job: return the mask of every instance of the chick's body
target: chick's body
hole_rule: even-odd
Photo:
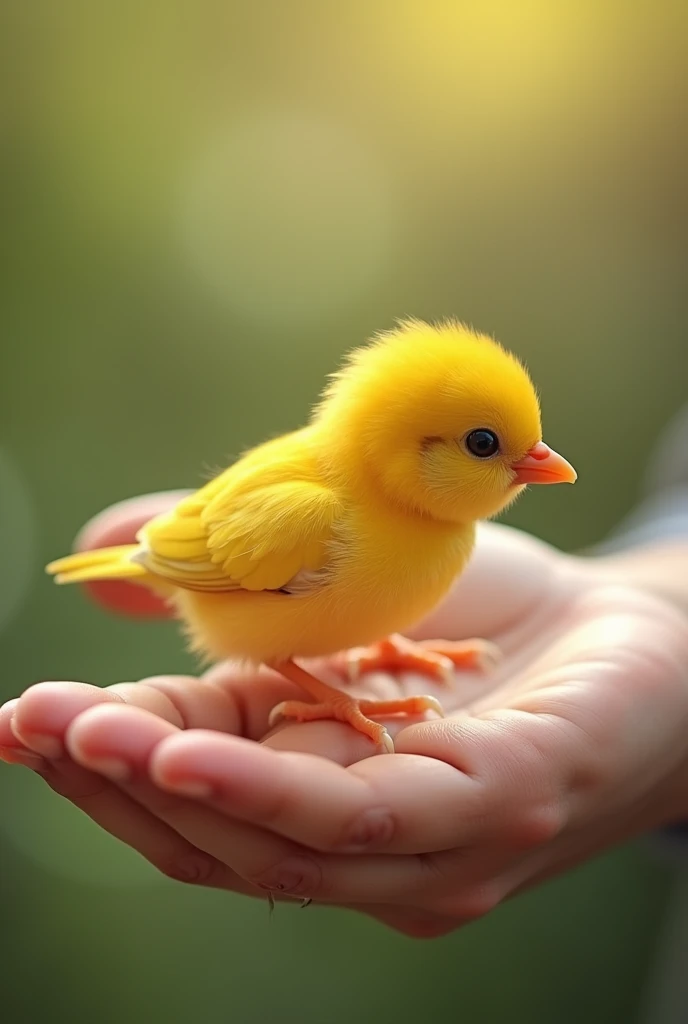
[[[252,524],[258,533],[273,534],[272,579],[266,580],[273,589],[221,591],[176,590],[172,600],[189,633],[194,649],[213,658],[231,657],[269,663],[296,657],[316,657],[371,643],[412,625],[440,600],[470,557],[475,531],[474,524],[426,522],[420,517],[410,517],[378,500],[364,485],[342,482],[338,473],[328,465],[327,452],[320,452],[317,431],[307,427],[256,450],[247,457],[260,463],[260,477],[267,473],[274,481],[256,497],[265,509],[272,499],[278,506],[286,497],[282,487],[299,489],[299,499],[314,518],[313,554],[305,568],[306,558],[294,552],[288,524],[277,512],[268,511],[265,521]],[[144,535],[153,552],[175,529],[184,505],[166,521],[154,523]],[[189,501],[198,519],[198,537],[203,535],[204,500],[202,492]],[[223,475],[223,486],[230,489],[246,468],[241,461]],[[247,522],[246,550],[257,543]],[[251,570],[258,572],[248,556],[246,583]],[[287,521],[297,511],[291,505]]]
[[[442,598],[471,555],[477,520],[496,514],[518,495],[526,483],[574,480],[570,465],[541,443],[539,403],[530,379],[519,362],[496,343],[453,322],[434,327],[412,320],[353,352],[327,389],[306,427],[258,446],[211,482],[141,529],[136,545],[77,554],[48,566],[61,582],[123,577],[166,594],[182,621],[194,649],[211,658],[231,657],[273,665],[321,701],[316,706],[290,702],[281,711],[299,718],[338,717],[390,746],[385,731],[362,712],[376,713],[372,702],[356,702],[308,675],[291,659],[329,654],[379,641],[419,620]],[[437,666],[439,657],[463,665],[477,645],[456,651],[405,652],[389,642],[366,666]],[[379,712],[417,711],[437,703],[423,698],[378,705]]]

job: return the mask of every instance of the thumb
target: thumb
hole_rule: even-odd
[[[75,549],[81,551],[124,544],[133,543],[140,528],[157,515],[170,509],[189,492],[185,491],[171,491],[145,495],[125,500],[107,508],[88,521],[76,538]],[[145,588],[122,580],[104,580],[85,584],[86,590],[95,601],[109,611],[139,618],[169,618],[170,614],[163,600]]]

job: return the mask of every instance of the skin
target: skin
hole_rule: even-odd
[[[507,655],[494,678],[459,674],[451,692],[416,678],[367,677],[357,692],[380,699],[431,691],[449,712],[445,720],[387,723],[395,738],[396,756],[375,756],[371,741],[337,722],[289,723],[268,734],[267,715],[276,702],[302,696],[294,687],[269,671],[249,676],[221,663],[199,679],[167,676],[103,688],[68,681],[35,684],[0,710],[0,757],[39,772],[50,786],[172,878],[265,898],[266,892],[357,909],[410,936],[437,937],[485,914],[503,900],[625,840],[688,816],[688,543],[677,542],[604,559],[569,557],[516,530],[488,523],[480,528],[475,558],[448,598],[413,634],[417,638],[487,637],[499,643]],[[116,506],[88,525],[78,542],[84,548],[127,542],[146,519],[172,504],[178,495],[153,495]],[[139,615],[164,615],[160,602],[126,583],[94,585],[92,595],[109,609]],[[336,681],[339,665],[332,659],[310,665]]]

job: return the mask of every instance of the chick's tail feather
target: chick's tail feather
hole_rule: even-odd
[[[155,579],[136,558],[141,552],[141,545],[131,544],[97,549],[74,554],[52,562],[46,568],[46,573],[55,576],[56,583],[63,584],[113,579],[122,579],[159,589],[160,581]]]

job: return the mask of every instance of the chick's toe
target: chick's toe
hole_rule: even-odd
[[[470,670],[487,673],[493,670],[500,660],[501,652],[495,644],[477,638],[463,641],[451,641],[433,640],[416,642],[394,635],[368,648],[355,649],[348,653],[347,664],[349,678],[355,682],[362,674],[378,671],[396,673],[404,671],[413,672],[443,682],[451,682],[455,669]]]

